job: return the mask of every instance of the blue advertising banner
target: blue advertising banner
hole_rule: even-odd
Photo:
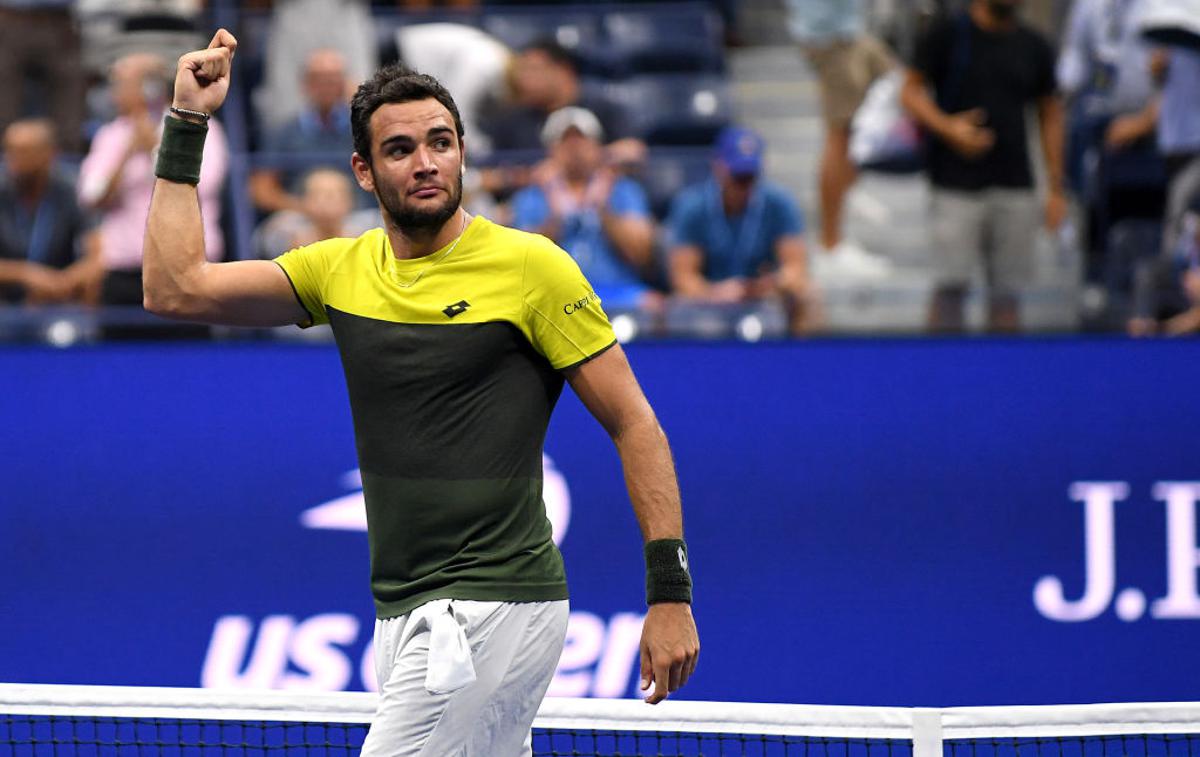
[[[1200,344],[1184,342],[998,340],[632,345],[629,356],[671,439],[681,480],[703,650],[697,674],[680,696],[693,699],[925,706],[1200,699],[1200,542],[1196,520],[1200,488]],[[263,688],[370,689],[374,687],[365,528],[348,405],[337,354],[331,347],[238,343],[226,345],[145,345],[76,349],[4,348],[0,355],[0,681]],[[552,695],[633,697],[644,582],[640,541],[612,443],[568,390],[560,403],[546,447],[547,507],[572,580],[572,622]]]

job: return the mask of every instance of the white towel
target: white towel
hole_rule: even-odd
[[[425,687],[428,692],[434,694],[446,694],[454,692],[476,681],[476,674],[465,629],[454,613],[452,601],[431,603],[428,619],[431,628]]]

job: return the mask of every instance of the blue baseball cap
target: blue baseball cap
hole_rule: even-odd
[[[738,176],[751,176],[760,173],[765,143],[761,136],[756,132],[748,128],[732,126],[723,129],[717,137],[716,148],[716,157],[724,164],[731,174]]]

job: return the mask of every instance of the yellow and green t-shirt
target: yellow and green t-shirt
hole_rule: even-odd
[[[552,540],[542,496],[542,448],[549,418],[564,385],[560,371],[595,357],[616,342],[599,300],[573,260],[548,239],[500,226],[476,215],[456,244],[419,259],[397,260],[382,229],[371,230],[357,239],[332,239],[294,250],[277,258],[313,323],[330,323],[339,348],[347,382],[367,510],[372,586],[378,617],[395,617],[435,598],[522,601],[566,599],[567,591],[562,559]]]

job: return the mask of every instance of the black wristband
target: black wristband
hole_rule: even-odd
[[[648,605],[663,602],[675,602],[692,603],[692,583],[688,563],[686,543],[681,539],[659,539],[646,543],[644,549],[647,571],[646,584]]]
[[[208,128],[207,123],[197,123],[168,116],[164,118],[164,127],[155,172],[156,177],[173,182],[195,185],[199,182],[204,143]]]

